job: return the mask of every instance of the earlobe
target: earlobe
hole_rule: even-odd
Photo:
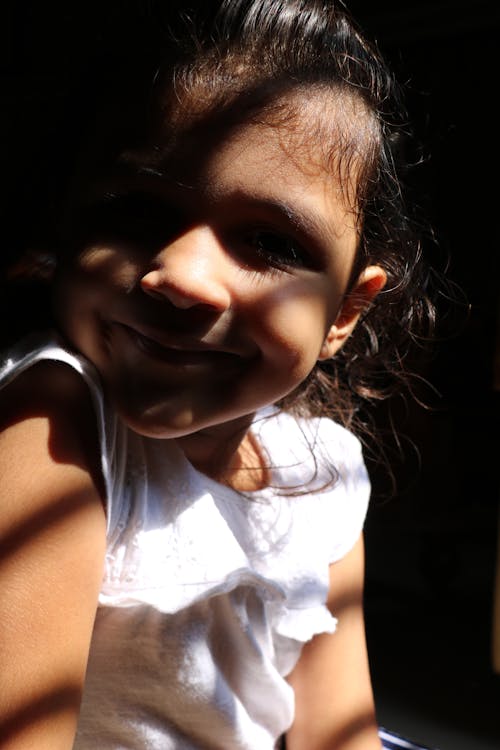
[[[338,350],[339,346],[335,346],[338,336],[337,326],[334,324],[330,328],[321,348],[318,358],[318,361],[323,361],[330,358],[334,356],[335,352]]]
[[[321,349],[318,360],[323,361],[334,356],[354,329],[361,315],[369,306],[373,300],[386,283],[386,273],[380,266],[368,266],[361,273],[352,289],[346,296],[337,315],[335,322],[330,328]]]

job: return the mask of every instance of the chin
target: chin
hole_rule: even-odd
[[[118,405],[117,411],[120,417],[125,424],[134,432],[145,437],[159,439],[173,439],[185,436],[198,431],[207,425],[210,421],[205,422],[198,419],[188,410],[180,412],[165,414],[158,414],[159,408],[149,409],[139,413],[131,413],[129,409],[120,409]]]

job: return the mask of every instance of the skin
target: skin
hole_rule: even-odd
[[[381,745],[379,737],[367,655],[363,611],[364,553],[363,539],[360,538],[354,548],[340,561],[330,566],[330,587],[327,605],[338,620],[337,630],[332,634],[321,634],[312,639],[304,648],[296,668],[288,678],[295,691],[296,699],[296,713],[294,723],[287,735],[286,750],[380,750]]]
[[[158,232],[152,232],[150,219],[140,228],[144,242],[97,228],[91,242],[58,269],[53,306],[61,331],[71,344],[97,366],[109,398],[124,421],[140,434],[177,440],[191,462],[205,473],[239,489],[253,489],[265,481],[265,471],[241,472],[258,464],[260,453],[247,430],[255,410],[288,394],[307,376],[318,360],[334,356],[352,331],[361,313],[384,284],[385,274],[378,266],[367,267],[347,290],[358,241],[356,218],[331,174],[321,167],[321,152],[313,146],[301,154],[298,149],[309,111],[305,102],[296,129],[255,124],[241,126],[206,153],[206,147],[189,143],[167,162],[145,167],[138,155],[129,154],[119,179],[113,173],[92,187],[93,192],[113,190],[116,204],[139,198],[160,218]],[[74,735],[105,550],[105,524],[92,409],[78,377],[63,366],[38,365],[0,393],[0,412],[3,420],[0,444],[2,511],[0,530],[10,552],[1,563],[3,620],[8,624],[1,644],[5,678],[0,678],[0,712],[6,748],[70,749]],[[291,750],[366,750],[379,749],[364,641],[362,598],[363,565],[361,544],[333,568],[329,605],[343,623],[337,634],[313,639],[290,679],[297,693],[297,719],[287,739]],[[118,231],[129,209],[118,216]],[[36,475],[26,471],[26,466],[36,466]]]
[[[93,443],[94,428],[89,419],[92,408],[86,388],[68,368],[40,365],[33,368],[0,393],[0,465],[1,487],[0,542],[0,589],[0,745],[3,750],[65,750],[72,747],[105,554],[105,520]],[[76,422],[83,427],[78,432],[73,429]]]

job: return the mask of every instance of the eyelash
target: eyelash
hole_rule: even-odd
[[[288,268],[304,268],[310,266],[311,260],[307,253],[298,241],[289,236],[276,232],[271,229],[262,228],[253,230],[246,236],[245,241],[246,245],[256,254],[259,260],[272,267],[284,270]]]

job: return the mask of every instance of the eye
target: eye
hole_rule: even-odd
[[[306,267],[311,264],[311,260],[308,254],[298,241],[291,237],[271,230],[258,229],[253,231],[248,235],[246,240],[249,247],[256,251],[258,258],[268,264],[279,267]]]

